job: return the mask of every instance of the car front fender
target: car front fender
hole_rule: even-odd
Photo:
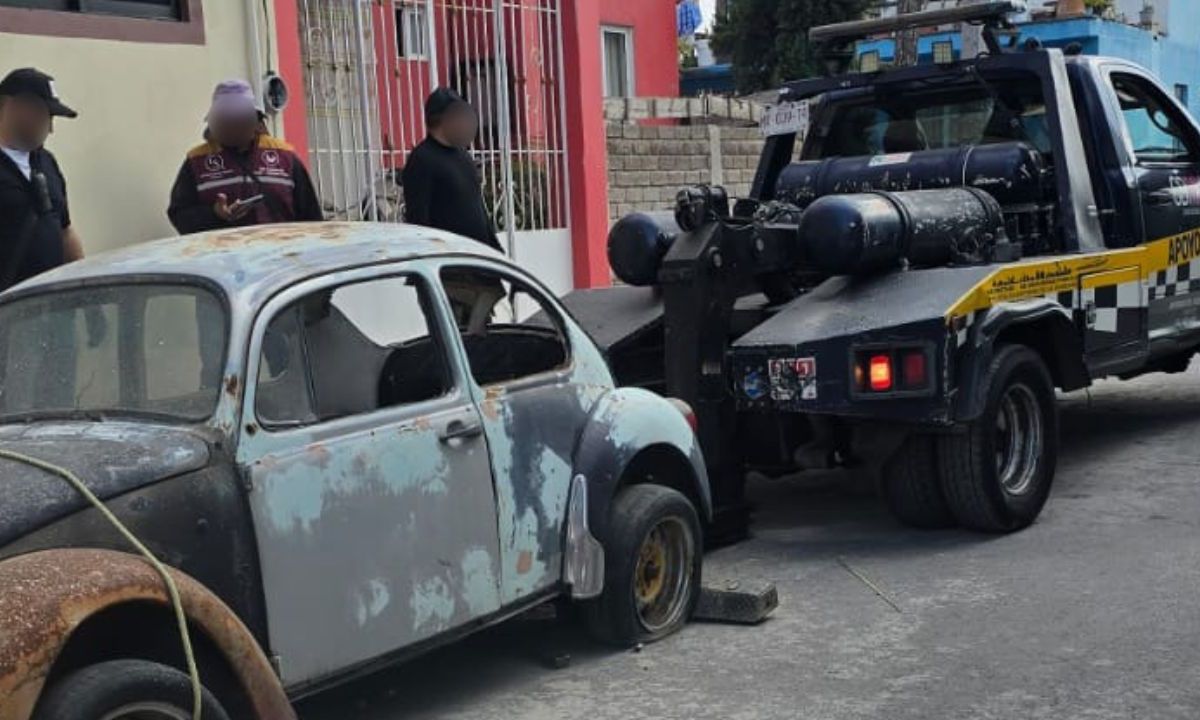
[[[29,553],[0,562],[0,658],[0,720],[28,720],[58,656],[77,629],[96,613],[127,603],[146,602],[169,605],[167,591],[160,576],[142,557],[119,552],[85,549],[59,549]],[[188,575],[170,569],[194,633],[199,630],[216,646],[245,691],[258,720],[294,720],[295,715],[269,661],[247,628],[221,600]]]
[[[671,463],[674,468],[685,468],[689,477],[661,477],[659,481],[677,488],[693,501],[702,519],[709,520],[712,512],[711,493],[704,459],[694,432],[680,410],[660,396],[639,388],[620,388],[607,392],[593,407],[574,454],[574,469],[587,479],[589,525],[599,538],[606,533],[612,500],[634,461],[652,452],[658,459]]]

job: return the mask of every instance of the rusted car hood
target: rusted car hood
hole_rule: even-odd
[[[0,448],[54,463],[77,474],[99,498],[106,500],[162,479],[204,467],[210,459],[210,449],[203,438],[186,430],[156,425],[112,422],[94,423],[60,422],[40,422],[20,425],[0,425]],[[0,547],[57,519],[85,508],[88,502],[63,478],[28,465],[0,458]]]

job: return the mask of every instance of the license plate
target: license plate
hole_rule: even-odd
[[[786,102],[769,108],[764,112],[760,126],[761,133],[765,137],[792,134],[805,134],[809,124],[809,104],[807,100],[798,102]]]

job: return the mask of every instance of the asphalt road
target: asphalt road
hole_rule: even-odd
[[[633,718],[805,719],[1094,718],[1194,719],[1200,716],[1200,370],[1195,366],[1186,376],[1154,376],[1127,383],[1108,383],[1062,400],[1063,452],[1053,497],[1036,526],[1010,537],[983,537],[959,531],[917,532],[896,525],[875,498],[838,479],[755,483],[751,493],[759,507],[753,540],[710,554],[705,571],[711,576],[771,579],[778,584],[782,605],[772,619],[756,629],[699,624],[639,653],[601,650],[548,619],[517,620],[451,647],[303,703],[302,720],[430,718],[629,720]],[[571,652],[571,666],[555,671],[541,658],[552,650]],[[845,568],[845,562],[885,592],[897,611]]]

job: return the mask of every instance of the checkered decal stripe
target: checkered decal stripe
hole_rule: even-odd
[[[1164,270],[1159,271],[1150,276],[1147,286],[1147,301],[1151,302],[1164,298],[1176,297],[1184,294],[1200,292],[1200,258],[1183,264],[1171,266]]]
[[[956,333],[956,347],[962,348],[969,338],[971,328],[976,324],[987,310],[981,310],[968,313],[962,326]],[[1049,293],[1043,296],[1047,299],[1056,302],[1062,306],[1067,313],[1071,314],[1076,307],[1076,291],[1064,291],[1056,293]]]

